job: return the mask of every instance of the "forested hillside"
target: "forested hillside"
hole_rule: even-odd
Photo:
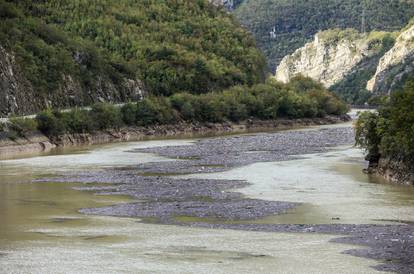
[[[142,0],[116,0],[10,1],[0,0],[2,24],[0,31],[0,83],[3,87],[0,104],[2,114],[32,113],[40,110],[93,104],[99,102],[139,102],[133,92],[144,88],[138,83],[143,82],[147,94],[144,105],[138,103],[138,109],[126,108],[128,118],[122,121],[116,117],[119,111],[105,105],[95,105],[92,112],[109,112],[111,118],[105,118],[101,115],[91,118],[83,112],[73,111],[68,121],[55,123],[55,119],[49,119],[47,124],[60,125],[68,124],[68,131],[84,131],[90,128],[93,120],[108,124],[92,127],[98,129],[118,127],[124,124],[148,124],[173,123],[184,121],[219,122],[225,120],[237,121],[253,117],[264,119],[314,117],[343,114],[347,109],[343,103],[320,85],[306,78],[298,78],[291,84],[281,85],[272,81],[265,83],[266,62],[251,36],[237,22],[224,7],[211,4],[208,0]],[[121,123],[109,123],[112,119]]]
[[[292,53],[310,40],[318,31],[335,28],[353,28],[362,31],[382,30],[391,31],[398,31],[407,24],[414,15],[414,1],[410,0],[246,0],[234,11],[237,17],[256,37],[259,46],[264,52],[273,71],[284,56]]]
[[[125,89],[131,81],[143,81],[149,93],[157,95],[169,95],[179,92],[202,93],[220,90],[236,85],[251,85],[264,81],[265,59],[256,47],[254,39],[222,8],[210,4],[207,0],[193,1],[166,1],[100,0],[28,1],[24,0],[12,1],[0,0],[0,44],[4,51],[4,71],[13,69],[22,73],[12,73],[11,78],[18,74],[23,77],[16,80],[20,84],[27,80],[21,89],[26,93],[37,98],[39,107],[63,107],[73,104],[90,104],[99,99],[107,101],[115,96],[114,101],[124,101],[130,99],[127,91],[114,95],[115,91]],[[81,94],[73,94],[73,102],[57,103],[55,95],[63,101],[69,90],[82,90]],[[19,98],[13,87],[5,87],[12,90],[10,97]],[[106,93],[107,89],[114,90],[110,95]],[[6,79],[2,82],[5,86],[10,80]],[[93,96],[99,92],[103,96]],[[86,99],[77,101],[81,96]]]

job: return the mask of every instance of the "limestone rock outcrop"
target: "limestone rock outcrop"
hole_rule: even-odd
[[[303,47],[297,50],[292,54],[285,57],[277,68],[276,75],[277,80],[285,83],[290,81],[290,79],[300,74],[321,82],[328,88],[341,81],[357,67],[362,62],[367,59],[378,54],[382,49],[382,38],[387,34],[381,32],[366,34],[362,34],[352,29],[341,30],[337,29],[333,29],[316,34],[314,40]]]
[[[388,94],[396,87],[403,82],[404,78],[414,72],[414,24],[402,31],[398,37],[394,46],[380,59],[375,75],[367,84],[367,89],[375,93]]]

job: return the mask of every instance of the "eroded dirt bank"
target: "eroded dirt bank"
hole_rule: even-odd
[[[273,121],[250,120],[239,124],[229,123],[183,123],[172,125],[164,125],[148,127],[133,127],[123,128],[117,131],[102,131],[93,133],[65,135],[57,138],[49,138],[39,132],[34,132],[22,137],[13,137],[11,140],[7,135],[0,132],[0,159],[6,159],[25,156],[45,152],[49,152],[57,147],[67,147],[100,144],[129,141],[136,141],[168,137],[189,137],[211,135],[216,135],[230,133],[242,133],[260,131],[281,130],[302,127],[340,123],[351,120],[349,116],[346,115],[342,116],[329,116],[322,118],[288,119],[280,119]]]
[[[145,222],[155,222],[188,226],[255,231],[311,233],[324,233],[344,235],[334,241],[365,246],[364,250],[357,249],[346,252],[352,255],[377,259],[379,263],[376,269],[406,273],[414,273],[414,226],[411,222],[398,225],[308,224],[262,224],[254,222],[263,217],[282,214],[299,205],[299,203],[280,201],[272,201],[247,198],[235,190],[249,185],[246,181],[230,180],[195,179],[182,178],[176,175],[224,171],[254,163],[292,160],[305,154],[325,152],[334,147],[352,144],[354,137],[352,127],[321,127],[316,130],[287,131],[271,133],[222,137],[201,140],[189,146],[176,146],[139,149],[135,152],[153,153],[175,159],[175,161],[155,162],[121,168],[110,168],[105,170],[63,174],[59,177],[42,179],[38,181],[69,182],[81,182],[86,184],[78,189],[104,195],[128,195],[136,199],[136,202],[99,208],[85,208],[80,211],[87,214],[134,217],[139,217]]]

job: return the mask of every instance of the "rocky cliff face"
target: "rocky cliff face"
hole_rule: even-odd
[[[82,87],[81,83],[70,75],[62,75],[62,80],[57,90],[51,91],[46,94],[37,92],[29,81],[24,76],[16,61],[13,53],[7,50],[0,45],[0,117],[5,117],[11,114],[21,115],[22,114],[32,114],[49,107],[56,108],[69,108],[75,106],[80,106],[89,105],[98,102],[124,102],[130,100],[140,100],[144,95],[145,91],[142,82],[136,79],[124,79],[122,84],[116,86],[111,80],[101,77],[94,79],[96,88],[93,90],[88,90]]]
[[[20,114],[23,113],[32,113],[41,107],[45,103],[35,99],[34,92],[30,83],[21,74],[16,63],[14,55],[8,52],[2,47],[0,45],[0,118],[12,113]]]
[[[367,89],[373,92],[387,94],[402,82],[407,75],[414,73],[414,23],[413,25],[404,30],[397,39],[395,44],[381,59],[377,68],[377,70],[373,78],[367,83]]]
[[[231,11],[234,10],[237,5],[243,1],[241,0],[209,0],[210,2],[211,3],[215,5],[227,7],[226,8]]]
[[[297,50],[291,55],[286,56],[278,67],[276,73],[276,80],[283,82],[289,82],[291,78],[299,74],[312,78],[323,83],[326,87],[330,87],[344,79],[349,74],[362,62],[379,53],[382,48],[382,44],[381,37],[386,33],[366,34],[361,34],[354,30],[339,30],[335,29],[318,33],[315,37],[314,41]]]

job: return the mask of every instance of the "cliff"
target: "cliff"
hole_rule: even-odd
[[[335,29],[318,33],[315,37],[314,41],[297,50],[291,55],[286,56],[279,65],[276,72],[276,79],[284,83],[289,82],[291,78],[299,74],[309,77],[322,83],[328,88],[341,81],[348,75],[352,73],[361,63],[367,61],[380,53],[383,49],[383,40],[387,33],[382,32],[378,32],[367,34],[363,34],[351,29],[341,30]]]
[[[237,6],[241,4],[243,0],[209,0],[209,2],[213,4],[218,6],[222,6],[226,8],[230,11],[233,11]]]
[[[36,91],[31,82],[25,76],[13,52],[7,50],[0,45],[0,117],[5,117],[11,114],[31,114],[47,108],[68,108],[78,106],[90,105],[96,102],[123,102],[127,100],[138,100],[143,97],[145,91],[142,82],[137,79],[131,79],[123,78],[121,83],[114,83],[110,78],[103,75],[99,75],[94,79],[89,79],[96,83],[93,89],[85,88],[78,77],[68,74],[69,75],[61,74],[61,80],[57,88],[46,93]],[[78,66],[82,66],[80,60]]]
[[[398,37],[395,44],[380,60],[375,74],[371,80],[367,83],[367,89],[375,93],[389,94],[394,89],[398,88],[407,76],[413,73],[414,69],[414,24],[404,29]]]

